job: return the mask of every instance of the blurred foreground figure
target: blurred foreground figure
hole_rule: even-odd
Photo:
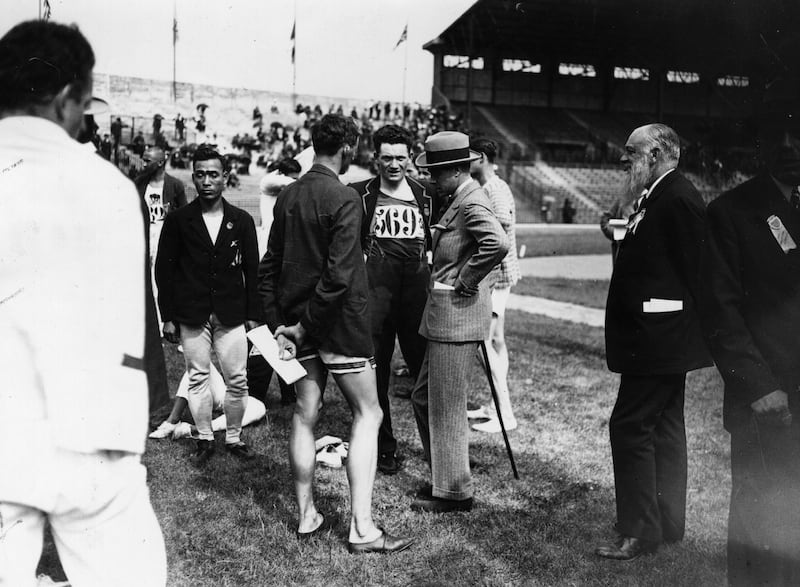
[[[731,465],[732,481],[728,537],[728,578],[730,585],[800,585],[800,335],[800,189],[800,128],[795,121],[800,111],[797,103],[771,102],[763,106],[768,113],[761,122],[761,148],[765,171],[714,201],[708,208],[708,239],[703,267],[705,279],[703,312],[711,351],[724,381],[724,425],[731,435]]]
[[[0,226],[0,333],[3,343],[0,366],[6,377],[0,393],[0,585],[34,586],[46,520],[50,524],[61,562],[72,587],[107,585],[165,585],[166,565],[163,538],[149,500],[145,469],[141,463],[148,418],[148,388],[143,366],[145,335],[145,245],[137,190],[116,168],[75,141],[92,95],[93,51],[78,29],[49,22],[29,21],[16,26],[0,40],[0,191],[5,196]]]
[[[677,170],[680,154],[680,141],[674,130],[660,123],[636,128],[627,141],[621,162],[628,174],[628,193],[640,194],[619,248],[610,283],[606,314],[606,351],[609,370],[622,374],[618,394],[609,425],[615,480],[618,540],[595,550],[598,556],[615,560],[631,560],[656,550],[660,544],[683,540],[685,528],[687,457],[684,415],[684,399],[686,372],[711,365],[702,336],[698,315],[699,257],[703,243],[705,208],[702,198],[691,182]]]

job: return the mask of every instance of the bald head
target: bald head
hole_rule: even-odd
[[[655,123],[640,127],[634,130],[629,141],[636,135],[638,141],[645,146],[646,150],[660,161],[669,165],[669,169],[677,166],[680,158],[680,140],[678,135],[672,128],[660,123]]]
[[[158,166],[163,166],[166,161],[166,156],[164,151],[162,148],[153,146],[146,149],[142,157],[146,164],[150,164],[151,163],[156,164],[156,162]]]

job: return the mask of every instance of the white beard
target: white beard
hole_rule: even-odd
[[[652,183],[652,170],[645,157],[635,159],[631,163],[631,167],[624,181],[624,186],[625,196],[631,201],[639,198],[644,190]]]

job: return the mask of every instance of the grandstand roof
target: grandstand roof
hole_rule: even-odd
[[[435,53],[470,54],[470,47],[474,48],[473,56],[489,48],[502,57],[541,61],[551,58],[572,62],[669,69],[680,69],[723,74],[756,76],[766,68],[772,70],[797,69],[800,60],[800,1],[790,0],[478,0],[437,38],[425,44],[424,48]]]

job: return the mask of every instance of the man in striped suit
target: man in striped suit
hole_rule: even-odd
[[[469,137],[463,133],[445,131],[433,135],[425,142],[425,152],[416,159],[417,166],[429,169],[443,212],[438,222],[431,227],[433,259],[431,288],[420,326],[420,334],[428,340],[428,347],[412,398],[418,426],[426,458],[431,465],[432,485],[422,489],[411,509],[436,512],[467,511],[472,508],[472,491],[469,465],[466,402],[469,375],[478,344],[489,337],[491,321],[491,298],[488,281],[484,279],[508,251],[507,237],[493,211],[488,195],[470,175],[470,162],[481,157],[469,148]]]

